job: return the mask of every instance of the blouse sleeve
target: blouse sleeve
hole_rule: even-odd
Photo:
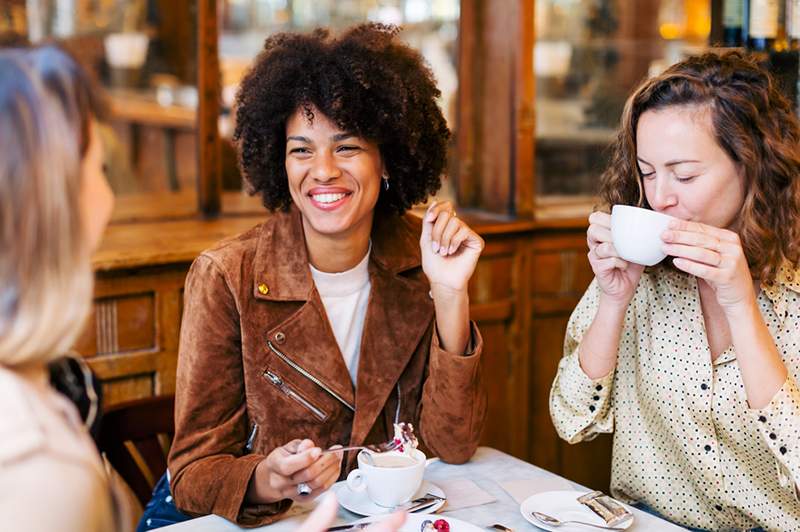
[[[791,491],[796,500],[800,502],[800,389],[794,377],[790,374],[785,383],[765,408],[761,409],[751,409],[750,414],[755,420],[760,433],[774,457],[777,472],[781,486]]]
[[[561,438],[572,444],[593,439],[600,433],[611,433],[614,429],[614,418],[611,397],[615,371],[599,379],[590,379],[579,366],[579,349],[582,338],[594,319],[598,307],[599,287],[594,279],[569,319],[565,337],[563,354],[550,394],[550,413],[556,429]]]

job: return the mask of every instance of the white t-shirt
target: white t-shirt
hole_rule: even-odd
[[[313,280],[320,295],[338,345],[350,374],[353,383],[357,383],[357,375],[361,340],[371,286],[368,273],[369,251],[360,263],[351,269],[340,273],[327,273],[319,271],[310,265]]]

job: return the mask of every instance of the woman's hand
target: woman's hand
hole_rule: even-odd
[[[251,479],[247,494],[248,501],[255,503],[271,503],[286,499],[298,501],[308,500],[333,485],[340,474],[342,453],[329,453],[322,455],[321,449],[315,446],[313,441],[306,439],[301,441],[296,439],[274,450],[256,466],[255,472]],[[301,483],[306,483],[312,490],[311,495],[299,495],[297,486]]]
[[[690,221],[674,220],[661,236],[665,243],[663,251],[674,257],[674,265],[679,269],[702,279],[713,289],[719,304],[726,313],[740,309],[745,305],[755,305],[755,296],[751,274],[738,234],[732,231]]]
[[[328,493],[321,501],[317,507],[302,524],[297,530],[297,532],[324,532],[334,524],[338,507],[337,497],[332,493]],[[395,512],[386,518],[367,527],[364,532],[397,532],[406,520],[406,514],[399,512]]]
[[[424,218],[420,241],[423,269],[433,289],[441,288],[451,292],[466,292],[468,284],[484,246],[484,240],[464,222],[456,216],[453,206],[449,201],[433,202],[428,209]]]
[[[589,217],[589,227],[587,233],[587,241],[589,249],[588,258],[602,293],[610,300],[621,305],[627,306],[631,299],[644,269],[644,266],[626,261],[619,256],[612,242],[611,231],[611,215],[601,212],[594,212]]]

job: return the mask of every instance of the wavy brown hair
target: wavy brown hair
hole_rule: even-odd
[[[269,37],[251,69],[242,81],[237,98],[236,125],[234,136],[239,152],[239,165],[252,193],[260,193],[264,205],[270,210],[288,209],[291,202],[285,165],[286,121],[297,109],[303,109],[307,119],[313,120],[312,107],[318,110],[343,130],[352,132],[377,144],[391,182],[390,190],[381,190],[376,207],[379,211],[401,213],[439,189],[446,160],[446,149],[450,133],[436,100],[440,94],[431,71],[419,53],[399,40],[397,27],[372,23],[356,26],[336,38],[323,28],[308,34],[282,33]]]
[[[739,236],[753,276],[767,282],[773,282],[781,265],[786,259],[796,266],[800,257],[800,125],[789,101],[782,95],[776,82],[752,57],[736,52],[729,52],[721,55],[709,53],[687,59],[672,66],[660,75],[644,81],[627,100],[623,113],[619,133],[613,145],[610,165],[601,177],[601,196],[606,210],[615,204],[635,205],[651,209],[643,192],[642,179],[637,162],[636,132],[639,118],[647,111],[677,106],[705,106],[709,109],[716,142],[743,172],[745,183],[745,197],[739,220]]]

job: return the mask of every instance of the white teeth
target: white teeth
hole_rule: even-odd
[[[312,195],[313,200],[320,203],[333,203],[343,198],[347,195],[343,193],[327,193],[325,194],[318,194]]]

